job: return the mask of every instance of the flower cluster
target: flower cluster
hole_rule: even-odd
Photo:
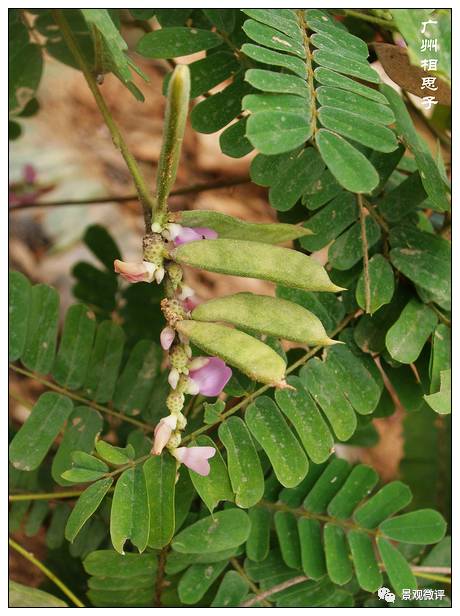
[[[183,274],[180,265],[168,260],[168,247],[171,242],[175,246],[185,243],[205,239],[216,239],[217,233],[211,229],[184,227],[174,222],[169,222],[163,226],[158,223],[152,224],[152,234],[144,238],[143,262],[139,263],[128,263],[118,260],[114,262],[115,271],[130,283],[157,281],[158,285],[164,280],[167,297],[160,304],[168,325],[160,333],[161,346],[168,354],[170,372],[168,378],[171,389],[166,401],[166,405],[170,413],[167,417],[162,418],[154,430],[153,455],[160,455],[165,448],[181,463],[203,476],[210,473],[209,459],[215,455],[214,447],[180,447],[181,433],[186,428],[187,420],[182,411],[185,401],[185,395],[219,396],[232,374],[231,370],[219,357],[192,357],[192,353],[188,340],[176,332],[175,326],[178,321],[188,317],[190,312],[198,303],[193,290],[183,283]]]

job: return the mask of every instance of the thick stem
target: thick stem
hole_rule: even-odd
[[[365,312],[369,314],[371,311],[371,294],[370,287],[369,268],[368,245],[366,230],[365,210],[364,208],[362,195],[358,193],[356,195],[359,211],[359,218],[360,222],[361,236],[363,259],[363,274],[364,282],[365,304]]]
[[[169,544],[160,551],[158,562],[158,566],[156,575],[155,586],[155,592],[154,603],[155,607],[161,607],[161,597],[163,589],[164,584],[165,568],[166,564],[167,554],[169,550]]]
[[[278,584],[256,596],[242,603],[239,607],[252,607],[256,603],[271,596],[276,593],[291,587],[299,584],[308,580],[309,578],[305,576],[298,576]]]
[[[77,607],[86,607],[63,582],[31,553],[26,550],[12,539],[9,537],[9,543],[10,547],[20,554],[44,573],[73,603]]]
[[[136,160],[130,151],[125,141],[121,132],[116,124],[108,107],[100,91],[95,78],[82,53],[65,17],[63,9],[53,9],[52,14],[61,31],[63,38],[81,70],[94,97],[98,107],[109,130],[114,144],[121,153],[131,174],[144,210],[144,215],[147,226],[150,212],[155,207],[155,202],[149,191]]]

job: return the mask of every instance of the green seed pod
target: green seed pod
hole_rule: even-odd
[[[199,321],[222,321],[276,337],[294,341],[312,346],[334,344],[334,341],[329,338],[321,322],[314,314],[297,304],[283,299],[246,293],[240,293],[230,296],[214,299],[199,305],[192,311],[192,319]]]
[[[197,346],[210,355],[218,356],[229,364],[237,368],[251,378],[259,382],[275,386],[283,386],[286,365],[283,359],[269,346],[247,334],[215,323],[204,323],[191,320],[184,320],[177,323],[177,330],[188,338]]]
[[[228,215],[219,212],[203,210],[180,211],[178,222],[188,227],[205,227],[213,229],[221,239],[233,239],[254,241],[271,244],[278,244],[294,240],[304,236],[312,234],[311,230],[301,226],[282,223],[250,223]]]
[[[331,282],[324,268],[316,261],[302,253],[291,249],[264,244],[259,242],[225,239],[195,241],[181,245],[171,252],[171,258],[180,263],[210,271],[245,277],[264,279],[286,286],[311,291],[325,291],[336,292],[344,290]]]

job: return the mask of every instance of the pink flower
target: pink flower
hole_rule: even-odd
[[[216,450],[212,447],[180,447],[171,451],[171,454],[181,463],[185,464],[190,469],[203,476],[207,476],[210,471],[210,467],[208,459],[214,457]]]
[[[114,260],[114,268],[115,272],[121,274],[123,278],[132,283],[143,282],[152,282],[155,277],[156,267],[154,264],[144,261],[140,263],[129,263],[119,260]]]
[[[23,175],[24,181],[28,184],[33,184],[36,182],[37,178],[37,174],[36,170],[34,166],[30,164],[26,164],[23,168]]]
[[[169,350],[174,340],[175,336],[175,331],[172,327],[167,326],[161,331],[160,336],[160,341],[161,345],[164,350]]]
[[[170,438],[173,431],[176,427],[177,423],[177,416],[171,415],[165,418],[162,418],[155,428],[154,433],[154,441],[153,446],[151,452],[154,455],[160,455],[168,442]]]
[[[189,375],[187,393],[194,394],[200,393],[205,396],[216,396],[220,394],[232,375],[232,370],[219,357],[197,357],[190,362],[189,370]]]
[[[213,229],[197,227],[196,228],[184,227],[176,223],[168,224],[168,228],[170,236],[176,246],[194,241],[206,239],[215,239],[219,236]]]

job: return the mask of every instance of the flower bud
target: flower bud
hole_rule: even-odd
[[[152,263],[144,261],[140,263],[131,263],[122,261],[118,259],[114,261],[114,269],[116,273],[121,274],[122,277],[129,282],[133,283],[142,282],[152,282],[155,274],[156,266]]]
[[[171,346],[174,340],[175,336],[176,333],[174,329],[168,326],[166,326],[162,331],[160,335],[160,341],[161,345],[164,350],[168,350]]]
[[[178,461],[197,473],[203,476],[209,475],[210,467],[208,459],[214,456],[216,452],[215,448],[211,447],[178,447],[180,448],[170,450],[170,452]]]
[[[170,439],[173,430],[175,430],[177,422],[177,417],[172,415],[161,419],[157,425],[154,431],[154,441],[153,446],[151,452],[154,455],[160,455],[166,445]]]

